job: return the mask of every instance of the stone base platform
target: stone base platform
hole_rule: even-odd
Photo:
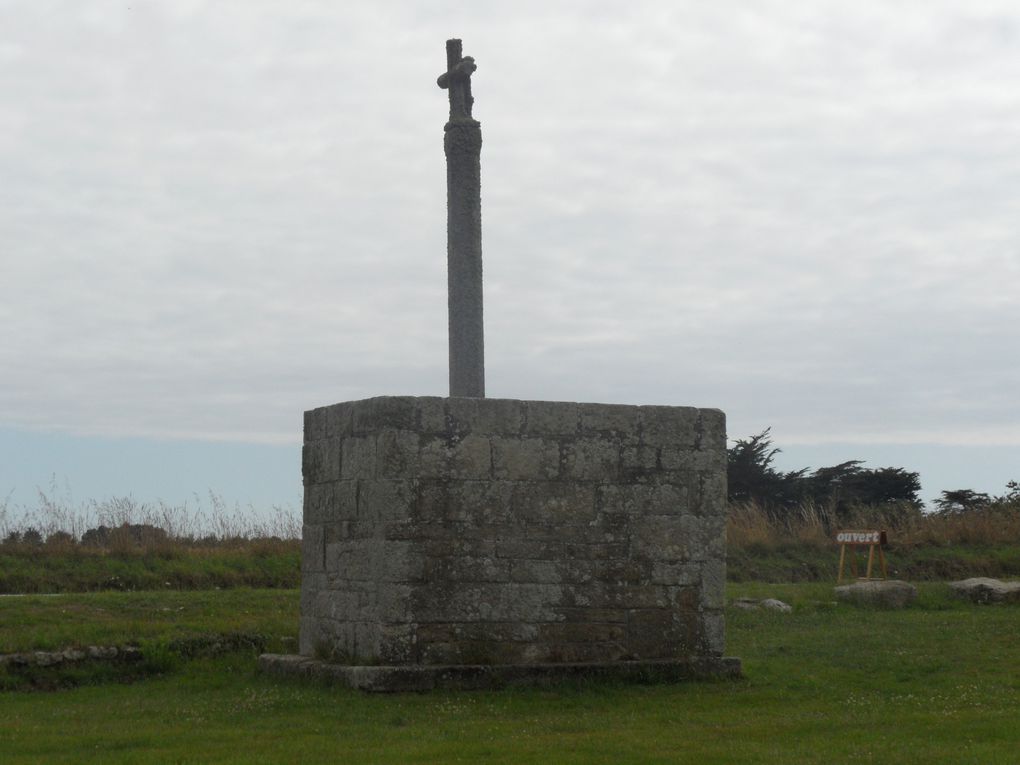
[[[652,660],[597,663],[561,663],[498,665],[441,665],[355,666],[330,663],[300,655],[264,654],[259,657],[259,669],[273,675],[298,677],[334,683],[369,692],[420,692],[438,689],[495,689],[510,686],[539,686],[567,680],[611,680],[631,682],[662,683],[696,680],[741,678],[741,663],[739,657],[697,658],[690,660]]]

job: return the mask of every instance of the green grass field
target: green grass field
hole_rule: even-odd
[[[74,594],[50,597],[0,598],[0,650],[9,652],[74,643],[140,644],[158,656],[121,677],[97,670],[64,679],[80,687],[48,692],[19,690],[0,692],[0,761],[5,763],[288,762],[413,763],[474,762],[515,763],[1018,763],[1020,754],[1020,609],[971,605],[948,599],[941,584],[924,584],[918,604],[905,611],[875,611],[832,602],[831,584],[732,585],[730,596],[776,596],[796,605],[792,615],[728,610],[728,653],[743,657],[746,678],[739,681],[650,686],[571,684],[542,689],[376,696],[257,675],[254,650],[235,650],[217,655],[180,653],[179,647],[209,635],[238,632],[261,635],[274,646],[287,645],[297,631],[297,591],[245,590]]]

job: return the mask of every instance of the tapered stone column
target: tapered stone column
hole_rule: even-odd
[[[447,71],[437,79],[438,85],[449,91],[450,117],[445,127],[444,147],[447,160],[448,216],[448,284],[450,397],[481,397],[485,396],[480,181],[480,162],[481,138],[480,124],[471,116],[472,100],[470,78],[476,67],[472,57],[462,57],[461,40],[447,40]]]

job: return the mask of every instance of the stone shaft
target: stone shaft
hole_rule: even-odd
[[[448,211],[448,290],[450,395],[454,397],[485,397],[484,372],[483,287],[481,237],[480,165],[481,133],[478,124],[452,123],[447,126],[444,143],[447,161]]]
[[[447,72],[440,76],[438,84],[449,91],[450,118],[445,127],[444,147],[447,160],[448,224],[448,299],[450,396],[483,398],[485,394],[481,228],[480,171],[481,125],[470,116],[473,100],[470,89],[470,77],[475,68],[473,59],[461,57],[461,41],[450,39],[447,43]]]

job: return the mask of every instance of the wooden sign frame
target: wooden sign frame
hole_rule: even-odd
[[[842,583],[847,555],[847,547],[851,548],[849,557],[851,573],[853,577],[859,580],[868,580],[872,579],[873,566],[877,549],[882,576],[879,578],[888,579],[887,567],[883,549],[887,542],[887,534],[885,530],[844,530],[837,532],[835,541],[840,544],[840,554],[837,584]],[[865,576],[858,576],[857,559],[857,548],[867,546],[869,550]]]

